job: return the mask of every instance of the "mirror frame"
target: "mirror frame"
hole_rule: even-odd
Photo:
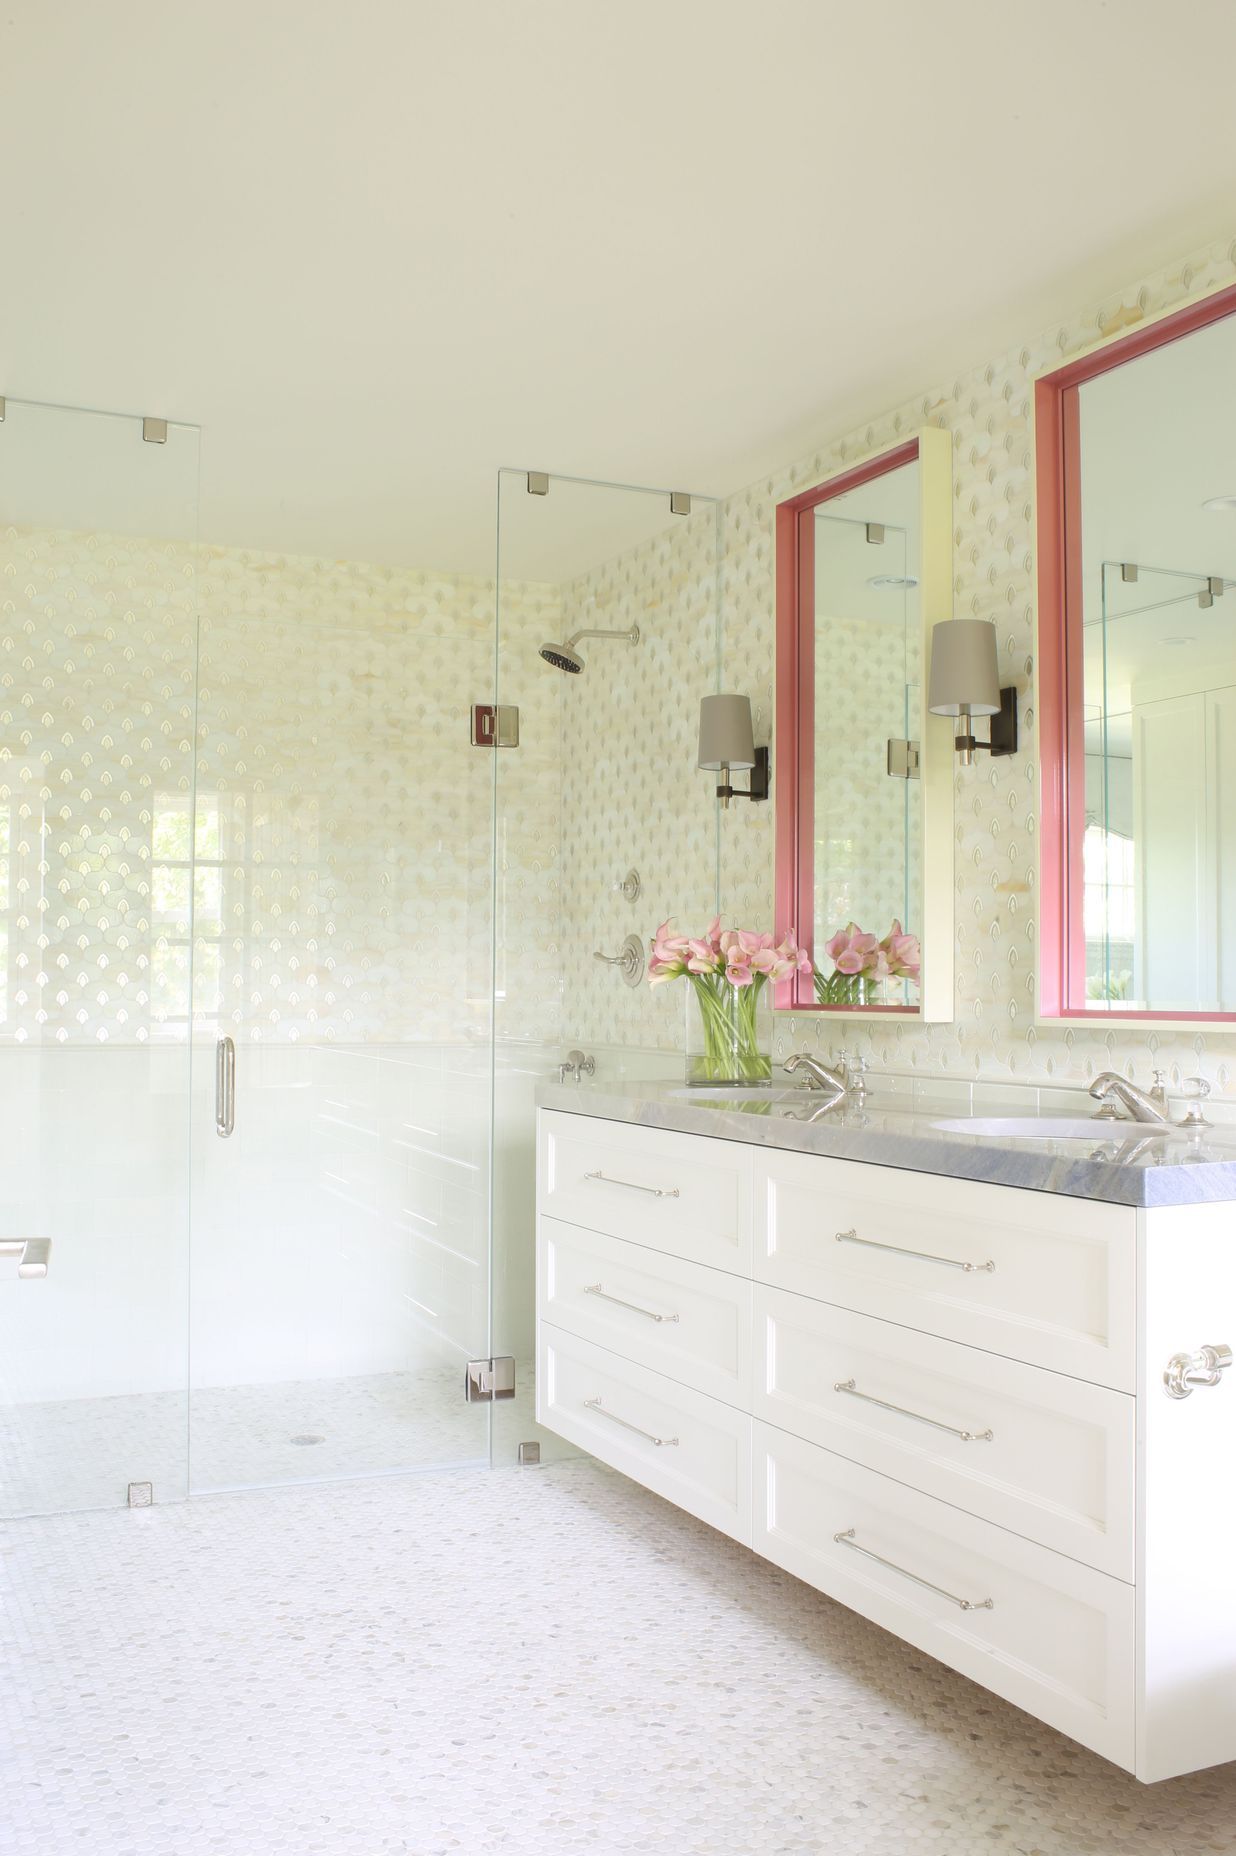
[[[1034,433],[1038,591],[1036,675],[1040,755],[1039,1022],[1069,1021],[1097,1026],[1222,1024],[1236,1022],[1236,1013],[1160,1011],[1130,1008],[1114,1011],[1086,1002],[1084,921],[1082,910],[1085,791],[1080,386],[1097,376],[1236,313],[1236,286],[1226,285],[1120,336],[1106,338],[1036,378],[1034,385]]]
[[[950,719],[929,714],[926,704],[931,633],[934,624],[952,616],[952,438],[943,427],[923,427],[908,439],[801,490],[776,505],[776,709],[775,754],[776,834],[775,894],[778,935],[791,930],[814,961],[814,809],[815,613],[812,530],[801,518],[836,497],[915,461],[919,464],[920,540],[919,578],[923,676],[919,733],[923,847],[922,922],[917,926],[922,956],[918,1005],[846,1005],[817,1003],[811,975],[799,974],[775,988],[775,1009],[872,1018],[894,1016],[921,1022],[949,1022],[953,1016],[953,737]]]

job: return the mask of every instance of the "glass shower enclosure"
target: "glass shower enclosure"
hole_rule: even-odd
[[[461,694],[493,687],[493,591],[349,564],[197,545],[198,431],[184,425],[7,401],[0,443],[0,1509],[6,1516],[177,1499],[191,1492],[489,1460],[489,1406],[464,1402],[464,1361],[490,1354],[491,1021],[494,757],[471,751]]]
[[[582,1045],[607,1075],[671,1061],[645,986],[626,986],[616,955],[668,914],[706,922],[717,909],[714,782],[693,767],[698,696],[718,687],[720,550],[712,501],[521,470],[500,473],[497,570],[468,575],[200,542],[197,429],[184,424],[8,401],[0,432],[0,1517],[173,1501],[197,1493],[553,1457],[567,1448],[534,1424],[535,1086]],[[464,1399],[467,1362],[513,1358],[515,1395],[489,1403]],[[474,706],[519,715],[518,748],[494,747]],[[670,781],[679,832],[654,830]],[[568,674],[542,648],[560,644],[585,664]]]

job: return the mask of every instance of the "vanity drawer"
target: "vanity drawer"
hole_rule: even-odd
[[[538,1312],[543,1320],[746,1411],[750,1408],[751,1284],[741,1278],[615,1238],[543,1217],[538,1222]]]
[[[1131,1768],[1133,1752],[1134,1590],[1124,1583],[758,1421],[754,1428],[754,1492],[752,1544],[763,1556],[1111,1760]]]
[[[750,1275],[752,1154],[744,1145],[561,1112],[540,1110],[538,1146],[538,1207],[543,1214],[742,1275]]]
[[[1126,1581],[1134,1578],[1135,1398],[878,1319],[760,1285],[755,1290],[754,1414],[759,1418]]]
[[[536,1421],[714,1527],[749,1546],[751,1421],[748,1415],[544,1322],[539,1324]]]
[[[1132,1208],[814,1156],[762,1152],[755,1157],[755,1277],[767,1283],[1123,1391],[1134,1389],[1136,1215]]]

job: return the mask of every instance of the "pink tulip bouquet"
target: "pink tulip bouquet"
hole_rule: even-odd
[[[698,1040],[689,1019],[687,1082],[739,1085],[767,1081],[771,1075],[770,1037],[762,1030],[758,1007],[767,984],[787,979],[797,972],[812,972],[811,962],[790,932],[778,944],[770,934],[723,928],[718,916],[701,938],[673,934],[670,920],[660,924],[652,945],[648,976],[651,986],[687,977],[699,1006]]]
[[[820,1003],[859,1005],[871,1002],[875,985],[887,979],[919,980],[921,960],[919,938],[903,931],[900,921],[895,920],[883,939],[863,931],[853,921],[833,935],[826,945],[826,953],[833,962],[833,972],[826,977],[817,968],[814,978],[815,995]]]

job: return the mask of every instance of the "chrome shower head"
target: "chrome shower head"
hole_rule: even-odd
[[[540,646],[539,654],[544,661],[569,674],[579,674],[585,669],[585,663],[574,648],[581,638],[621,639],[634,646],[640,642],[640,632],[637,624],[633,624],[628,630],[610,630],[581,629],[572,634],[565,644],[551,642]]]
[[[584,661],[570,646],[551,642],[541,646],[539,652],[542,659],[551,665],[569,674],[580,674],[584,668]]]

